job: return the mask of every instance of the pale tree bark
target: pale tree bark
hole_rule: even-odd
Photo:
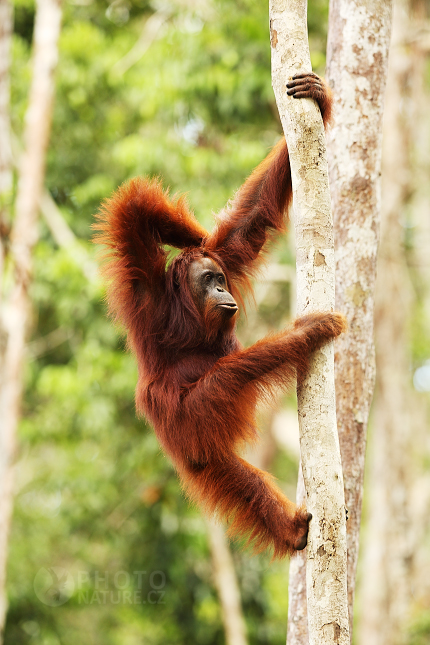
[[[347,525],[348,565],[348,596],[350,631],[352,637],[353,607],[361,514],[367,424],[374,385],[373,313],[380,209],[380,175],[383,101],[386,79],[391,23],[391,0],[370,0],[358,3],[347,0],[332,0],[330,4],[327,69],[327,79],[334,92],[334,124],[328,134],[328,149],[330,184],[334,217],[336,273],[336,308],[348,317],[349,333],[339,338],[336,344],[335,357],[337,421],[343,466],[346,506],[349,512]],[[293,564],[290,576],[290,601],[289,644],[296,645],[307,643],[305,592],[306,583],[299,557]]]
[[[272,82],[279,112],[289,149],[294,196],[297,260],[297,273],[298,315],[314,311],[332,310],[335,302],[334,283],[334,248],[324,131],[321,116],[315,103],[310,100],[294,100],[286,94],[286,83],[296,72],[311,71],[307,32],[307,2],[295,0],[270,0],[270,24],[272,51]],[[314,354],[308,375],[298,390],[301,460],[306,492],[306,506],[313,516],[309,529],[306,568],[309,644],[314,645],[349,645],[347,589],[346,524],[342,471],[336,421],[334,374],[334,346],[330,343]]]
[[[413,233],[413,245],[409,260],[417,296],[416,308],[425,334],[430,327],[430,190],[428,179],[430,175],[430,123],[428,117],[430,102],[430,92],[426,78],[427,64],[430,52],[430,23],[427,3],[423,0],[414,0],[411,7],[411,22],[412,28],[409,38],[411,62],[411,75],[408,87],[410,94],[408,115],[409,119],[410,158],[413,164],[410,177],[413,191],[408,203]],[[430,589],[430,562],[426,545],[430,529],[430,473],[427,465],[430,458],[430,434],[428,430],[428,422],[430,415],[430,399],[427,385],[426,392],[414,393],[412,414],[415,476],[410,501],[410,515],[413,519],[413,533],[416,545],[414,552],[411,587],[414,598],[414,608],[419,607],[425,608],[429,607]]]
[[[12,506],[13,462],[22,393],[26,335],[30,316],[29,288],[32,268],[32,250],[37,238],[37,222],[39,203],[42,191],[46,153],[49,136],[54,89],[54,72],[57,62],[61,12],[60,2],[56,0],[38,0],[34,32],[33,74],[24,133],[24,153],[21,160],[16,203],[16,213],[12,231],[10,252],[13,275],[11,288],[5,295],[2,303],[3,325],[6,335],[4,358],[1,368],[0,416],[2,420],[0,462],[0,629],[3,630],[7,605],[5,587],[5,575],[8,538]]]
[[[413,487],[409,501],[409,515],[412,519],[416,547],[414,551],[413,564],[410,587],[413,595],[413,611],[418,613],[419,609],[426,610],[430,603],[430,562],[427,545],[430,533],[430,472],[428,466],[430,459],[430,435],[428,430],[430,415],[430,401],[428,383],[422,393],[422,384],[418,383],[420,394],[414,393],[413,404],[417,404],[412,412],[413,444],[415,475],[412,482]],[[430,195],[419,194],[411,205],[415,240],[413,252],[414,271],[416,280],[415,285],[419,295],[419,313],[423,330],[430,330],[430,264],[428,251],[430,242]],[[419,142],[423,144],[422,136],[428,135],[428,112],[430,104],[430,97],[427,91],[421,98],[421,108],[425,103],[426,112],[419,115],[421,125],[418,129],[421,136]],[[420,188],[429,188],[428,181],[430,167],[427,160],[425,166],[418,169],[415,179],[419,177],[424,181]],[[414,375],[414,381],[423,367],[428,370],[429,356],[425,363]],[[427,247],[423,246],[427,240]],[[416,329],[413,333],[420,333]],[[428,136],[425,141],[430,141]]]
[[[287,645],[305,645],[309,644],[307,605],[306,568],[306,550],[298,553],[290,562],[289,581],[288,623],[287,634]],[[306,493],[302,469],[300,464],[296,495],[296,501],[299,506],[306,500]]]
[[[214,583],[217,591],[221,606],[226,645],[247,645],[246,628],[242,612],[240,592],[230,547],[223,526],[212,519],[206,519],[210,547],[212,556],[213,574]]]
[[[422,311],[426,321],[430,321],[430,261],[428,251],[430,247],[430,188],[428,180],[430,173],[430,122],[428,115],[430,100],[430,93],[426,76],[426,66],[430,53],[430,25],[426,0],[414,0],[411,9],[411,15],[410,19],[411,27],[408,38],[409,52],[411,59],[411,75],[409,81],[410,98],[408,111],[410,124],[411,155],[413,159],[413,176],[411,180],[413,192],[411,196],[410,207],[411,224],[414,228],[413,247],[413,263],[414,275],[419,298],[422,304]]]
[[[12,190],[12,156],[10,122],[10,82],[9,78],[10,58],[10,49],[12,33],[12,6],[9,0],[0,0],[0,299],[2,292],[2,280],[6,250],[6,240],[9,222],[9,208]],[[0,319],[0,362],[3,351],[3,336]]]
[[[413,70],[408,39],[410,32],[410,8],[407,3],[400,0],[394,4],[393,36],[388,79],[384,123],[382,190],[383,202],[380,256],[378,262],[378,273],[375,323],[376,339],[377,386],[371,454],[368,541],[364,565],[361,601],[363,608],[360,624],[360,640],[367,645],[393,645],[404,642],[404,630],[412,597],[411,581],[418,537],[421,533],[416,524],[417,514],[412,511],[413,485],[418,473],[417,463],[413,456],[415,442],[419,432],[419,403],[411,386],[409,334],[409,318],[412,307],[413,293],[405,257],[403,222],[411,188],[411,177],[408,166],[409,156],[408,131],[408,91]]]
[[[337,420],[343,467],[346,505],[350,516],[347,523],[348,589],[350,629],[352,635],[353,607],[361,518],[367,428],[375,376],[373,328],[376,266],[381,210],[380,182],[382,139],[382,120],[391,29],[392,0],[368,0],[356,2],[349,0],[331,0],[327,52],[327,79],[334,93],[334,124],[328,136],[329,173],[334,220],[336,271],[336,309],[347,315],[349,334],[340,337],[335,347],[335,363]]]

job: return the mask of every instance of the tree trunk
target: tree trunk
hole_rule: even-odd
[[[240,593],[233,560],[223,526],[215,521],[207,519],[208,534],[212,557],[214,582],[216,587],[221,605],[226,645],[247,645],[246,628],[242,611]]]
[[[408,164],[410,157],[407,95],[413,70],[409,47],[410,21],[408,3],[399,1],[394,4],[393,38],[388,79],[384,123],[382,190],[383,197],[381,243],[379,258],[375,326],[376,335],[377,389],[371,450],[371,467],[369,479],[370,496],[368,533],[371,539],[367,545],[364,567],[362,602],[364,609],[360,627],[361,641],[367,645],[393,645],[403,642],[405,622],[412,596],[411,583],[417,535],[421,532],[415,528],[416,517],[410,513],[413,483],[417,468],[412,459],[413,444],[420,430],[414,426],[419,414],[419,404],[411,387],[409,329],[413,298],[413,292],[405,256],[403,220],[411,189],[411,178]]]
[[[374,299],[381,204],[380,186],[383,109],[391,28],[391,0],[368,0],[357,2],[349,0],[331,0],[327,52],[327,79],[334,93],[334,125],[328,136],[329,173],[334,217],[336,272],[336,308],[347,316],[350,334],[339,337],[335,351],[335,363],[337,419],[344,477],[345,500],[349,515],[347,526],[348,577],[348,592],[350,631],[352,636],[353,607],[360,529],[367,430],[370,406],[373,394],[375,374],[373,333]]]
[[[343,481],[336,421],[334,374],[334,348],[332,342],[314,354],[308,375],[298,390],[298,398],[301,456],[308,511],[312,513],[308,538],[306,571],[309,641],[310,645],[349,645],[347,589],[346,530]],[[272,81],[279,112],[288,144],[293,182],[296,227],[298,315],[314,311],[332,310],[334,306],[334,249],[324,132],[321,116],[315,103],[310,100],[294,100],[286,94],[286,83],[297,71],[311,71],[307,34],[306,1],[270,0],[270,23],[272,50]]]
[[[330,7],[327,70],[328,81],[334,92],[334,124],[328,135],[329,173],[334,219],[336,258],[336,308],[348,317],[349,333],[339,338],[336,344],[335,361],[337,420],[343,467],[346,505],[350,515],[347,523],[348,565],[348,596],[350,631],[352,636],[353,605],[360,525],[367,426],[374,385],[373,319],[375,274],[380,212],[380,181],[382,117],[391,20],[391,4],[389,0],[358,3],[347,0],[331,0]],[[289,644],[296,645],[307,643],[306,618],[303,589],[306,583],[301,567],[295,562],[290,575],[290,603],[292,620],[289,624]]]
[[[2,296],[2,280],[6,250],[6,238],[9,222],[9,207],[12,190],[12,157],[10,123],[10,85],[9,78],[10,56],[10,49],[13,23],[12,18],[12,6],[8,0],[0,0],[0,300]],[[2,361],[3,349],[3,334],[2,325],[0,319],[0,365]]]
[[[13,279],[10,291],[5,295],[6,303],[3,323],[6,336],[0,396],[0,416],[2,420],[1,441],[0,488],[0,629],[4,629],[6,609],[5,576],[8,538],[12,505],[13,462],[22,393],[25,342],[30,312],[30,305],[28,291],[31,278],[32,260],[32,250],[37,238],[37,219],[44,174],[46,152],[49,136],[54,88],[54,71],[58,56],[57,44],[60,28],[61,12],[59,0],[38,0],[34,33],[34,53],[32,82],[26,119],[24,139],[25,149],[21,162],[16,203],[16,214],[11,237],[11,255],[13,270]]]

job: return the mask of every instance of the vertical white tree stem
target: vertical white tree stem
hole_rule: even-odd
[[[290,155],[294,197],[297,257],[297,271],[298,315],[316,311],[333,310],[335,301],[334,248],[324,130],[319,109],[313,100],[293,99],[287,95],[286,84],[295,73],[311,71],[311,67],[307,34],[307,6],[304,0],[270,0],[270,23],[272,54],[272,83]],[[306,571],[309,638],[310,645],[349,645],[347,581],[346,526],[343,480],[336,420],[334,373],[334,348],[331,342],[313,355],[310,372],[298,391],[301,456],[308,511],[313,514],[308,539]]]
[[[233,559],[224,529],[219,522],[207,518],[208,535],[212,558],[214,582],[217,590],[222,612],[222,616],[225,633],[225,645],[247,645],[246,628],[242,610],[240,592]]]
[[[1,445],[0,456],[0,629],[3,629],[6,609],[5,576],[8,537],[12,505],[13,460],[22,392],[25,345],[30,309],[28,290],[31,278],[32,250],[37,238],[37,219],[44,175],[46,153],[49,136],[54,89],[54,72],[58,57],[58,39],[60,30],[61,14],[60,0],[38,0],[34,33],[33,75],[24,133],[25,150],[21,162],[16,203],[16,214],[11,237],[11,255],[14,273],[12,287],[8,296],[4,325],[6,336],[6,345],[3,364],[1,368],[0,412],[1,426],[0,441]]]
[[[334,220],[336,259],[336,308],[347,316],[349,333],[340,337],[336,344],[335,363],[337,418],[345,488],[345,500],[349,513],[347,530],[349,618],[352,633],[353,606],[360,528],[367,427],[375,377],[373,327],[375,280],[381,206],[380,192],[382,121],[391,25],[391,0],[330,0],[329,31],[327,49],[327,79],[334,93],[334,123],[327,136],[330,183]]]

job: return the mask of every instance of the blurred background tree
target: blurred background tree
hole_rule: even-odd
[[[113,0],[73,0],[64,4],[54,112],[38,241],[34,251],[33,307],[17,465],[15,506],[9,550],[8,583],[9,608],[5,636],[7,645],[99,645],[171,644],[199,643],[213,645],[225,643],[221,607],[214,587],[206,524],[184,498],[172,467],[160,451],[152,430],[135,416],[133,400],[137,373],[133,358],[125,351],[123,336],[107,319],[90,239],[92,218],[101,200],[125,180],[137,174],[160,175],[172,191],[189,191],[189,202],[204,225],[211,227],[212,212],[220,209],[281,135],[270,79],[270,50],[266,4],[255,0]],[[271,564],[268,556],[253,557],[232,547],[250,644],[285,644],[287,613],[287,562]],[[270,278],[257,288],[258,313],[250,309],[239,334],[247,345],[270,329],[283,326],[292,314],[293,254],[285,242],[273,250]],[[11,118],[16,160],[20,148],[31,75],[30,61],[35,10],[33,0],[15,0],[12,47]],[[430,388],[427,273],[411,270],[417,296],[412,304],[415,323],[410,330],[409,383],[415,371],[422,399]],[[263,425],[270,429],[264,444],[265,459],[288,494],[294,498],[298,458],[285,431],[282,449],[273,449],[281,419],[262,415]],[[328,1],[312,0],[309,4],[310,44],[315,72],[324,73]],[[75,589],[47,605],[38,598],[40,571],[52,567],[66,570],[75,580]],[[430,591],[424,589],[414,607],[410,629],[403,640],[414,645],[430,643]],[[429,227],[426,194],[414,209],[425,215],[403,220],[403,247],[410,249],[417,245],[416,226]],[[423,536],[419,547],[421,580],[430,566],[429,547]],[[428,64],[424,58],[422,104],[427,100]],[[430,143],[428,129],[419,128],[421,149]],[[412,160],[422,169],[429,165],[423,152]],[[429,455],[428,436],[423,428],[423,454]],[[428,122],[428,111],[421,108],[421,124]],[[420,263],[429,259],[421,250]]]

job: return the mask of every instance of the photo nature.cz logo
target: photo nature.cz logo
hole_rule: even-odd
[[[131,574],[123,569],[114,573],[106,571],[101,573],[97,571],[91,575],[86,571],[77,571],[77,585],[74,578],[70,572],[61,567],[42,567],[37,573],[34,580],[34,591],[37,597],[43,604],[53,607],[57,607],[66,603],[73,595],[77,587],[76,597],[78,604],[96,604],[100,605],[113,604],[164,604],[166,577],[163,571],[156,570],[149,573],[145,571],[135,571]],[[149,590],[147,585],[143,590],[145,577],[149,583]]]

